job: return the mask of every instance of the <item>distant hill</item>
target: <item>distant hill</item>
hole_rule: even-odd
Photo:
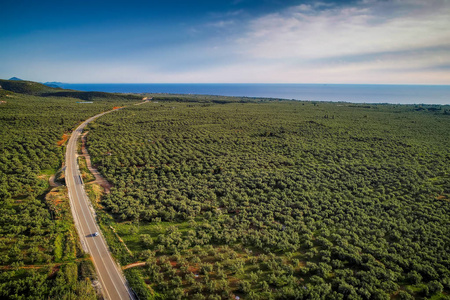
[[[23,81],[23,80],[17,77],[13,77],[8,80],[19,81]]]
[[[19,79],[10,80],[12,79],[8,80],[0,80],[0,85],[1,85],[3,89],[18,93],[34,95],[39,95],[43,93],[53,92],[56,90],[55,89],[44,85],[40,83],[30,81],[26,81]]]
[[[40,83],[30,81],[26,81],[16,78],[18,79],[8,80],[0,80],[0,85],[1,85],[3,89],[18,93],[34,95],[39,95],[42,93],[51,92],[55,90],[55,89],[44,85]],[[12,77],[15,78],[17,77]]]
[[[43,83],[44,85],[55,88],[61,88],[61,85],[64,83],[58,82],[47,82]]]
[[[64,89],[57,86],[50,86],[40,83],[31,81],[17,80],[4,80],[0,79],[0,85],[4,90],[11,91],[16,93],[40,96],[43,97],[67,97],[80,99],[85,100],[92,100],[95,98],[106,98],[115,99],[119,98],[131,100],[141,100],[142,96],[127,94],[112,93],[100,92],[85,92],[73,90]]]
[[[45,97],[64,97],[77,98],[83,100],[93,100],[96,98],[101,98],[103,99],[108,98],[112,99],[123,98],[130,100],[141,100],[142,98],[141,96],[129,94],[112,93],[100,92],[87,92],[72,90],[68,90],[59,88],[49,92],[45,93],[41,93],[40,96]]]

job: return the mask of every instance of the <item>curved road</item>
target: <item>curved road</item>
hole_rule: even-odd
[[[124,299],[134,299],[122,274],[119,267],[112,258],[107,245],[94,218],[95,213],[88,197],[85,191],[78,167],[77,160],[77,142],[85,126],[90,122],[103,115],[113,111],[109,111],[97,115],[88,119],[78,126],[71,136],[67,146],[66,155],[66,167],[65,171],[66,183],[68,190],[73,218],[84,250],[90,254],[93,260],[102,289],[102,292],[105,299],[115,300]],[[92,234],[96,232],[100,232],[98,236]]]

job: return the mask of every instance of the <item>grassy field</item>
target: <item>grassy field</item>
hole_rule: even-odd
[[[97,295],[91,284],[95,277],[92,266],[80,251],[79,240],[74,227],[67,197],[67,192],[65,186],[50,188],[48,179],[56,173],[58,183],[65,183],[60,170],[64,157],[65,149],[64,145],[71,131],[82,121],[100,112],[135,101],[140,97],[123,97],[116,95],[95,94],[79,92],[68,94],[61,94],[64,90],[51,88],[35,82],[0,80],[0,127],[0,208],[0,299],[83,299],[96,299]],[[80,98],[91,98],[93,103],[88,106],[77,103]]]
[[[94,176],[87,167],[86,158],[82,156],[78,156],[78,163],[79,169],[81,173],[82,178],[84,183],[87,183],[95,180],[95,178]]]
[[[199,104],[192,95],[185,101],[177,95],[105,116],[90,126],[88,145],[92,160],[103,174],[114,186],[100,203],[110,215],[101,216],[120,250],[116,251],[123,264],[144,261],[147,265],[134,268],[132,275],[139,286],[145,281],[148,288],[143,297],[178,299],[228,299],[237,295],[242,299],[326,299],[444,298],[450,286],[449,257],[444,245],[449,243],[449,125],[449,106],[368,105],[287,101],[252,101],[248,103],[232,100],[209,101],[205,95]]]
[[[179,95],[153,95],[154,101],[106,115],[89,125],[88,147],[94,164],[114,187],[106,195],[96,183],[88,183],[85,188],[97,210],[100,226],[113,253],[123,266],[137,262],[145,262],[144,266],[124,270],[127,278],[142,299],[229,299],[238,296],[242,299],[400,299],[422,298],[445,299],[450,291],[449,238],[450,150],[450,107],[431,105],[365,105],[342,103],[282,101],[264,99]],[[48,178],[60,169],[64,154],[64,141],[79,122],[99,112],[139,101],[140,96],[70,91],[49,88],[37,83],[0,81],[0,127],[0,260],[0,298],[17,298],[62,299],[66,297],[92,299],[97,297],[90,282],[95,280],[89,260],[81,253],[69,209],[65,187],[49,188]],[[92,104],[78,104],[79,99],[92,100]]]

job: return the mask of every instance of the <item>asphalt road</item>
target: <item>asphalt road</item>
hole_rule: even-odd
[[[77,160],[77,142],[83,129],[88,123],[110,111],[102,113],[90,118],[81,124],[72,134],[67,145],[66,156],[66,165],[65,174],[73,217],[84,250],[91,254],[102,289],[102,293],[105,299],[115,300],[118,299],[134,299],[122,274],[119,267],[112,258],[107,245],[95,220],[94,215],[95,213],[85,191],[78,167]],[[97,236],[92,235],[96,232],[100,234]]]

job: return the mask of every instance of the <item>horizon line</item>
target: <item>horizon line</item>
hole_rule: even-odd
[[[35,82],[45,84],[45,83],[66,84],[208,84],[241,85],[371,85],[375,86],[379,85],[402,86],[450,86],[450,83],[443,84],[435,83],[437,84],[423,83],[322,83],[318,82],[306,83],[296,82],[298,83],[288,82],[246,82],[242,83],[236,82],[72,82],[50,81],[42,81],[22,79],[16,76],[11,77],[12,78],[18,78],[17,82],[18,81],[24,81]],[[11,80],[9,79],[0,79],[3,80]]]
[[[446,84],[435,84],[413,83],[265,83],[259,82],[255,83],[249,82],[244,83],[224,82],[225,83],[219,82],[62,82],[52,81],[52,82],[64,84],[187,84],[208,84],[215,85],[213,84],[234,85],[375,85],[386,85],[409,86],[450,86],[450,83]]]

